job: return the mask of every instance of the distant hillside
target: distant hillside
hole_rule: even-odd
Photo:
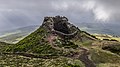
[[[95,23],[75,23],[81,30],[86,31],[92,34],[96,34],[94,33],[101,34],[106,34],[116,36],[120,36],[120,31],[119,33],[120,30],[116,28],[120,27],[118,26],[120,25],[116,26],[118,25],[107,24]],[[16,29],[13,30],[0,32],[0,41],[6,42],[9,43],[16,43],[22,39],[37,28],[38,27],[40,26],[38,25],[32,25],[34,26],[29,26]]]
[[[117,25],[113,24],[101,23],[90,23],[82,22],[84,23],[80,22],[82,23],[75,23],[80,29],[88,32],[92,34],[96,33],[99,34],[107,34],[115,36],[120,36],[120,31],[119,33],[120,29],[118,29],[120,26],[120,25],[115,24]]]
[[[32,25],[34,26],[29,26],[16,29],[7,31],[0,32],[1,33],[0,40],[0,41],[10,43],[15,43],[19,41],[29,34],[35,30],[40,26],[36,25]]]

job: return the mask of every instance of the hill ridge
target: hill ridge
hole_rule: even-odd
[[[110,41],[102,41],[98,39],[94,36],[84,31],[82,31],[77,27],[70,23],[69,24],[69,20],[66,17],[62,16],[57,16],[53,17],[45,17],[43,23],[37,30],[33,32],[22,40],[17,43],[10,46],[6,47],[4,55],[8,54],[8,55],[12,54],[13,55],[18,55],[26,57],[39,58],[44,59],[44,61],[48,59],[54,60],[58,58],[64,57],[64,59],[70,59],[79,61],[79,63],[85,64],[81,67],[96,67],[96,63],[97,65],[103,62],[108,63],[115,63],[112,61],[108,59],[110,59],[115,60],[116,58],[120,59],[119,57],[110,53],[104,52],[102,52],[102,47],[104,46],[104,42],[112,42]],[[80,67],[82,65],[77,64],[77,62],[71,61],[72,63],[67,62],[69,61],[63,61],[65,65],[72,67],[76,66]],[[119,60],[115,62],[118,62],[119,64]],[[99,48],[99,50],[97,49],[95,48]],[[115,40],[114,42],[116,43]],[[48,60],[47,62],[49,62]],[[103,57],[104,56],[106,57]]]

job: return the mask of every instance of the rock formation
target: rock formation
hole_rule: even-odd
[[[48,27],[49,31],[62,37],[71,39],[72,38],[76,35],[77,35],[78,31],[78,28],[72,24],[69,23],[68,19],[64,16],[57,16],[53,17],[45,17],[43,22],[42,26],[44,26]]]

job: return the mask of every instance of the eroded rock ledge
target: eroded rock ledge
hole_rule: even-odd
[[[79,29],[75,26],[74,25],[69,23],[68,19],[64,16],[56,16],[54,17],[45,17],[43,22],[42,26],[46,26],[49,30],[49,31],[62,37],[72,38],[76,35],[77,35]]]

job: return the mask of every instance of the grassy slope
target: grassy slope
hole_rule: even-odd
[[[71,67],[77,66],[80,67],[84,67],[83,63],[79,60],[77,60],[65,57],[61,57],[60,55],[62,55],[66,54],[66,53],[60,50],[57,50],[53,48],[49,44],[45,39],[49,33],[48,34],[46,28],[40,27],[40,28],[22,40],[18,43],[11,46],[7,47],[6,51],[11,52],[19,52],[34,53],[45,55],[55,55],[59,56],[58,58],[54,59],[50,58],[52,59],[46,59],[38,58],[40,59],[35,58],[31,58],[17,55],[5,55],[1,54],[0,57],[0,63],[1,63],[0,65],[2,66],[6,65],[5,66],[11,65],[15,66],[18,65],[22,66],[21,65],[25,66],[27,63],[27,66],[39,66],[39,65],[43,66],[47,66],[56,67],[54,66],[62,67],[60,66]],[[103,66],[107,67],[108,66],[107,64],[111,65],[112,67],[112,64],[116,64],[113,66],[117,65],[118,67],[120,62],[120,57],[110,52],[104,51],[101,49],[97,49],[95,48],[91,49],[91,45],[94,40],[90,40],[88,39],[93,37],[95,36],[90,36],[87,34],[83,32],[81,33],[83,38],[83,42],[79,42],[79,40],[74,41],[76,44],[81,45],[89,49],[90,50],[91,58],[96,64],[99,67],[103,67]],[[1,46],[5,47],[4,44],[6,43],[4,43],[0,45]],[[88,40],[85,39],[87,38]],[[64,46],[63,44],[62,46]],[[90,37],[87,37],[88,36]],[[68,45],[69,47],[69,44]],[[58,63],[55,63],[56,62]]]
[[[5,47],[7,52],[19,52],[32,53],[36,53],[40,55],[57,55],[58,57],[54,59],[53,60],[51,56],[51,59],[36,58],[32,58],[23,56],[15,55],[16,54],[9,55],[0,53],[0,66],[10,66],[14,67],[19,66],[27,67],[38,66],[49,67],[47,66],[52,67],[62,67],[60,66],[65,67],[84,67],[84,65],[80,60],[68,58],[66,57],[62,57],[58,55],[66,54],[62,52],[64,51],[57,50],[51,47],[47,41],[45,41],[45,37],[47,36],[47,32],[45,28],[39,28],[39,29],[32,33],[28,36],[19,42],[19,43],[8,46],[3,46]],[[6,44],[1,44],[1,46],[5,45]]]
[[[99,39],[101,40],[105,39],[112,40],[116,40],[120,42],[120,37],[116,37],[111,35],[105,34],[92,34],[95,36]]]
[[[120,37],[114,37],[110,35],[100,34],[94,34],[97,38],[101,40],[105,39],[102,44],[102,49],[110,51],[119,55],[120,55]]]
[[[47,37],[52,33],[48,33],[48,29],[45,27],[40,26],[42,27],[39,28],[34,32],[29,35],[25,38],[19,42],[17,44],[13,45],[12,46],[7,48],[7,51],[17,52],[21,52],[34,53],[42,54],[46,54],[50,55],[48,54],[53,55],[63,55],[71,53],[72,52],[68,50],[67,52],[63,52],[62,50],[58,50],[52,47],[48,41],[46,41]],[[80,39],[78,39],[75,41],[74,42],[72,41],[77,38],[74,38],[73,39],[73,40],[69,41],[67,41],[60,39],[60,37],[58,36],[55,42],[57,45],[55,45],[61,48],[63,47],[66,48],[74,48],[72,49],[79,47],[78,45],[80,44],[75,44],[76,42],[77,41],[81,42]],[[83,42],[90,41],[88,40],[93,41],[95,38],[93,36],[85,32],[81,31],[80,32],[78,35],[78,36],[81,35],[82,41]]]
[[[120,65],[120,56],[117,55],[108,51],[104,51],[104,50],[97,48],[92,49],[90,51],[91,55],[91,59],[95,62],[93,63],[96,63],[97,67],[119,67]]]
[[[69,58],[61,57],[54,59],[48,59],[36,58],[32,58],[16,55],[4,55],[0,54],[0,67],[4,67],[8,66],[13,67],[84,67],[84,65],[81,61]]]
[[[7,51],[20,52],[34,53],[45,54],[52,54],[52,55],[56,54],[60,54],[61,52],[56,50],[50,46],[48,42],[46,40],[45,42],[46,35],[47,37],[47,32],[45,28],[39,28],[39,29],[32,33],[28,36],[13,46],[9,47],[8,47]]]
[[[5,48],[9,46],[12,45],[4,42],[0,42],[0,52],[4,51],[4,49],[7,49]]]

